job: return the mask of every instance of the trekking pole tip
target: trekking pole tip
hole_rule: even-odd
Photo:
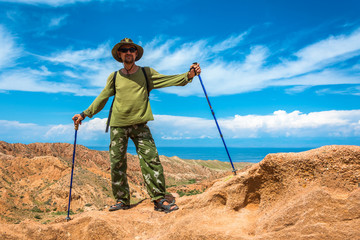
[[[67,215],[66,220],[67,222],[71,220],[72,219],[68,216]]]

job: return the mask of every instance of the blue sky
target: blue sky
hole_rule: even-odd
[[[108,75],[122,66],[111,57],[111,48],[124,37],[129,37],[144,47],[144,57],[137,63],[142,66],[150,66],[164,74],[174,74],[186,72],[193,61],[200,62],[203,71],[201,75],[228,145],[235,147],[315,147],[332,144],[358,145],[360,138],[360,2],[355,0],[333,1],[268,1],[264,0],[240,1],[179,1],[111,0],[107,1],[81,0],[0,0],[0,106],[2,110],[0,121],[0,140],[13,143],[50,142],[72,142],[74,135],[71,117],[87,108],[104,87]],[[223,146],[198,79],[184,87],[174,87],[152,91],[151,102],[156,121],[149,123],[158,146]],[[78,143],[88,146],[108,146],[109,138],[104,131],[110,100],[103,110],[92,119],[87,119],[80,128]]]

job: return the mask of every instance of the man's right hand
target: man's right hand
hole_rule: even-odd
[[[81,125],[82,120],[86,119],[85,118],[81,118],[83,117],[79,114],[75,114],[72,118],[73,122],[74,120],[74,125],[76,125],[80,124]]]

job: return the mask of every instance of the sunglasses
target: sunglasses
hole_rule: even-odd
[[[129,47],[131,48],[120,48],[117,50],[123,53],[128,53],[126,52],[130,51],[130,53],[134,53],[137,49],[133,47]]]

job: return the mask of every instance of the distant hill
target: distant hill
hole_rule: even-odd
[[[73,149],[73,145],[64,143],[49,143],[13,144],[0,141],[0,222],[19,222],[25,219],[31,219],[47,221],[52,221],[51,214],[63,214],[67,209]],[[100,151],[92,150],[77,144],[71,206],[72,211],[77,213],[89,210],[101,210],[114,203],[111,189],[109,155],[107,151]],[[218,161],[185,160],[175,157],[159,156],[164,168],[168,190],[183,195],[203,192],[212,181],[224,175],[231,169],[230,164]],[[128,154],[128,176],[132,199],[132,204],[148,197],[143,182],[138,157]],[[252,164],[248,163],[237,163],[239,169]]]

